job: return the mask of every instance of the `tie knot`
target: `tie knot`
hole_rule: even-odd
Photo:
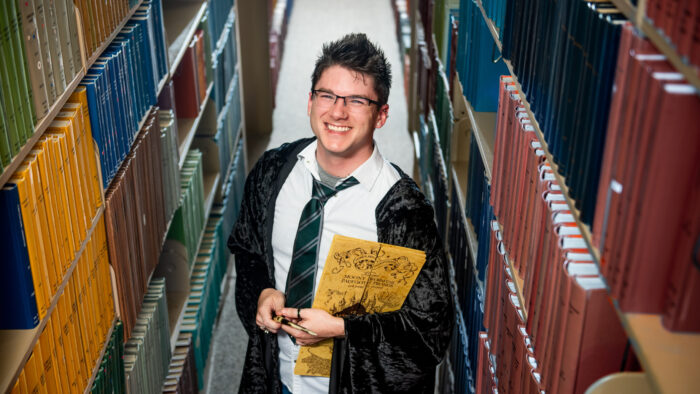
[[[329,187],[325,185],[313,178],[313,197],[321,201],[321,203],[325,203],[327,200],[333,196],[339,191],[346,189],[360,183],[353,177],[349,177],[334,189]]]

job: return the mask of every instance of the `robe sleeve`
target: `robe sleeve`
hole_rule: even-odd
[[[263,289],[274,287],[266,260],[264,242],[264,233],[266,217],[265,212],[267,206],[265,197],[269,195],[270,178],[276,171],[270,171],[268,154],[265,154],[256,164],[246,180],[239,216],[228,240],[228,247],[235,256],[235,263],[237,279],[235,289],[236,308],[243,325],[249,335],[256,329],[255,320],[258,298]]]
[[[389,193],[387,203],[378,207],[378,229],[380,242],[388,243],[426,251],[426,262],[401,308],[394,312],[345,317],[346,339],[336,341],[336,346],[342,347],[334,355],[334,371],[338,392],[433,392],[435,367],[443,358],[450,341],[454,322],[454,307],[444,251],[434,221],[433,210],[412,181],[403,182]]]

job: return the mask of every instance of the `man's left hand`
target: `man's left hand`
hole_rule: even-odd
[[[344,337],[345,333],[344,328],[344,320],[338,317],[334,317],[324,310],[312,308],[304,308],[300,309],[294,308],[283,308],[280,312],[284,317],[314,332],[318,336],[314,336],[286,325],[280,326],[284,331],[295,338],[297,344],[302,345],[309,345],[314,344],[328,338],[340,337]]]

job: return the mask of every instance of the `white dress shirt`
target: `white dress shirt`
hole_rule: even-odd
[[[374,150],[370,158],[354,171],[351,175],[358,180],[359,184],[339,192],[328,200],[324,206],[323,229],[318,254],[319,258],[314,287],[318,287],[333,236],[337,234],[377,242],[377,234],[375,209],[391,187],[400,179],[400,175],[392,165],[382,157],[375,143]],[[284,293],[293,251],[293,247],[299,221],[303,209],[312,196],[312,177],[319,179],[318,166],[315,154],[318,142],[314,141],[298,154],[298,161],[290,173],[280,191],[276,201],[272,239],[276,289]],[[278,336],[281,381],[294,393],[328,393],[329,378],[309,376],[300,376],[293,373],[299,349],[284,331],[280,330]]]

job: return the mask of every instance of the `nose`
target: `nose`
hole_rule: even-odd
[[[335,101],[332,107],[331,112],[334,117],[342,117],[346,115],[347,111],[346,98],[344,97],[337,96]]]

